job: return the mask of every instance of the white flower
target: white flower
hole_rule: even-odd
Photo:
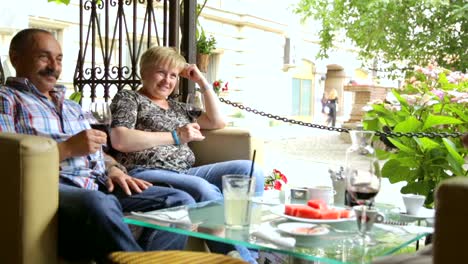
[[[408,105],[413,106],[415,105],[419,98],[415,95],[412,95],[404,94],[400,96],[405,99],[407,101]]]
[[[362,110],[366,112],[368,112],[374,109],[372,107],[371,105],[366,105],[362,107]]]

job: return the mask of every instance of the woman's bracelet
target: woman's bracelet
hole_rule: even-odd
[[[175,145],[180,145],[180,141],[177,133],[177,130],[174,130],[171,132]]]
[[[203,94],[204,93],[209,90],[213,90],[213,88],[211,86],[207,85],[208,86],[204,86],[200,88],[200,90]]]

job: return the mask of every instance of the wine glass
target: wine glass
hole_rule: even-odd
[[[111,114],[111,112],[109,106],[106,102],[92,102],[90,105],[89,111],[91,115],[88,119],[88,120],[90,124],[93,129],[101,130],[107,134],[109,134],[110,127],[112,119]]]
[[[103,150],[107,150],[110,146],[110,140],[109,135],[111,122],[112,120],[110,108],[107,102],[92,102],[89,107],[89,111],[87,114],[87,119],[90,124],[91,128],[102,131],[102,132],[106,133],[107,137],[107,143],[103,145]],[[104,156],[100,151],[99,158],[92,160],[95,162],[99,160],[104,161]]]
[[[187,102],[187,114],[191,117],[193,122],[197,122],[197,119],[204,111],[205,110],[203,97],[202,93],[198,90],[196,90],[192,93],[188,94],[186,104]]]
[[[345,166],[346,188],[348,192],[355,201],[361,208],[361,214],[358,218],[358,226],[360,235],[361,235],[363,244],[370,243],[372,242],[370,238],[367,234],[368,229],[370,229],[371,223],[368,223],[369,219],[366,214],[366,207],[371,207],[374,199],[380,189],[381,182],[380,171],[380,167],[378,161],[375,156],[375,152],[371,144],[374,133],[373,131],[349,131],[352,141],[352,145],[347,149],[346,154]]]

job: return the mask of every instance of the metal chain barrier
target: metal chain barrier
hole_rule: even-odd
[[[332,131],[348,133],[352,129],[331,127],[328,126],[315,124],[307,122],[299,121],[292,119],[275,115],[254,109],[250,107],[245,106],[220,97],[219,100],[222,102],[245,111],[249,112],[265,117],[293,124],[314,128]],[[435,138],[460,137],[464,134],[460,132],[450,132],[452,133],[444,132],[411,132],[407,133],[397,132],[389,132],[375,131],[375,136],[394,137],[406,137],[429,138]]]

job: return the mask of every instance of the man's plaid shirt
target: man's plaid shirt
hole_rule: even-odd
[[[56,86],[54,90],[50,92],[53,100],[49,100],[30,82],[26,79],[22,78],[15,78],[9,77],[5,86],[0,87],[0,132],[6,132],[35,135],[51,138],[58,142],[62,142],[74,135],[91,127],[85,118],[80,105],[70,100],[64,99],[65,95],[65,86]],[[96,180],[98,176],[105,177],[105,168],[103,160],[97,158],[102,156],[102,152],[98,151],[97,153],[86,156],[74,157],[62,160],[60,164],[60,176],[70,180],[75,184],[86,189],[99,189]]]

